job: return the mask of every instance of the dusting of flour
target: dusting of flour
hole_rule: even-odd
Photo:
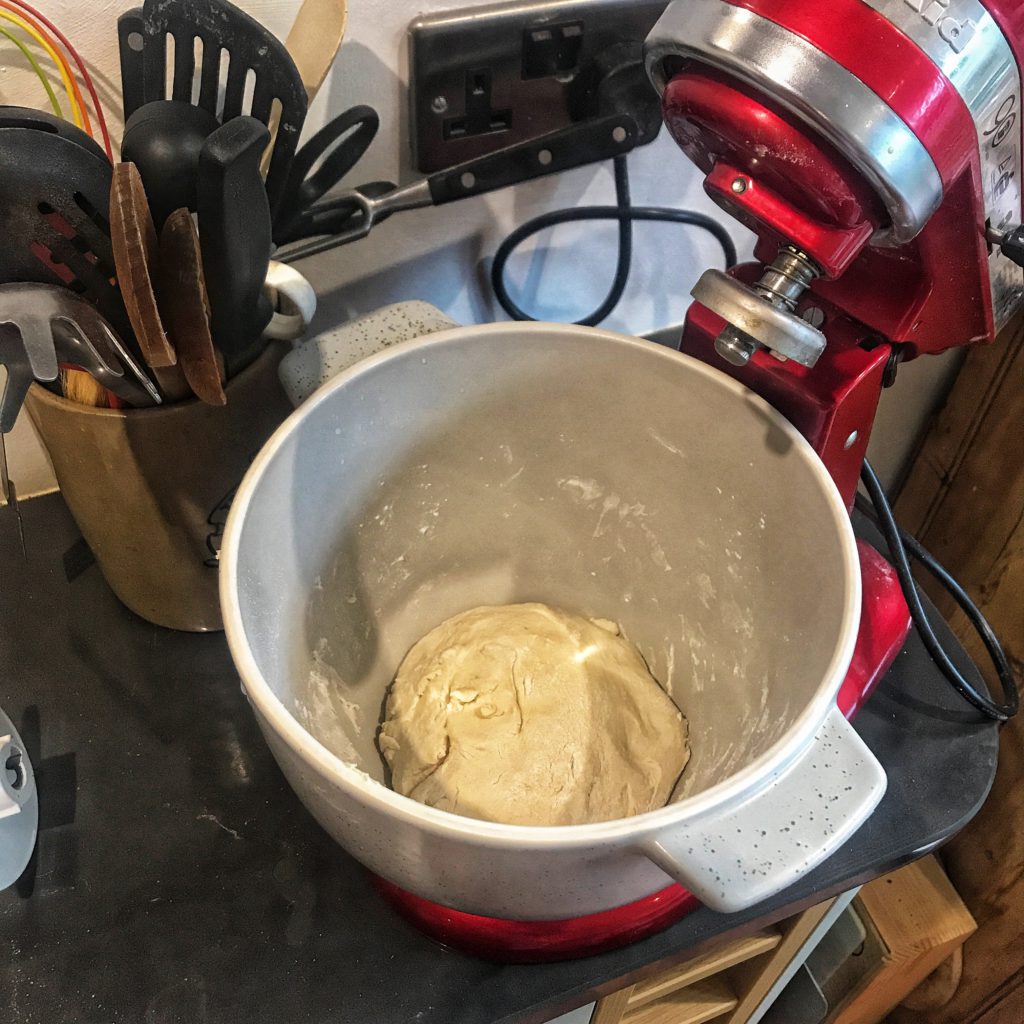
[[[315,647],[304,700],[296,700],[296,715],[307,731],[335,755],[353,766],[359,759],[353,742],[363,734],[359,718],[359,705],[343,697],[344,681],[329,662],[330,648],[326,638],[321,638]]]

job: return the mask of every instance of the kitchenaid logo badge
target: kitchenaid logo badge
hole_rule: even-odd
[[[960,18],[950,11],[952,0],[904,0],[905,4],[921,16],[924,21],[935,28],[942,39],[957,53],[963,52],[977,34],[977,25],[969,18]]]

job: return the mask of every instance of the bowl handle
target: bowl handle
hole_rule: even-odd
[[[838,709],[834,706],[805,751],[758,791],[676,830],[657,833],[643,844],[642,853],[711,908],[723,912],[739,911],[782,891],[829,856],[855,832],[877,806],[887,788],[884,769]]]

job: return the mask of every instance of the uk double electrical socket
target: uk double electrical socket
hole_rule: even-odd
[[[413,162],[423,173],[432,173],[609,112],[609,94],[614,93],[615,112],[634,111],[640,130],[639,145],[654,139],[660,122],[655,91],[645,82],[640,64],[643,40],[665,9],[667,0],[525,0],[433,14],[416,19],[410,26],[410,90]]]

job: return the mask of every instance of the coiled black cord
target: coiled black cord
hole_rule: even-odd
[[[965,700],[989,717],[1003,722],[1016,715],[1019,707],[1019,694],[1012,668],[996,635],[981,611],[961,586],[919,542],[896,523],[891,506],[880,482],[869,462],[865,459],[861,478],[870,499],[870,504],[858,493],[855,505],[876,523],[885,539],[914,623],[928,652],[949,681]],[[1004,696],[1004,703],[1000,704],[980,692],[955,666],[931,626],[910,569],[908,552],[935,577],[957,602],[979,634],[993,662]]]
[[[715,219],[697,212],[661,207],[635,207],[631,204],[627,162],[625,155],[614,158],[616,206],[586,206],[549,212],[532,219],[510,233],[496,251],[491,268],[492,287],[501,306],[513,320],[527,321],[535,319],[510,297],[505,281],[507,262],[513,252],[526,239],[546,229],[566,223],[591,220],[617,220],[619,224],[619,242],[616,269],[612,285],[605,299],[591,314],[576,321],[576,325],[595,326],[605,319],[614,309],[622,297],[628,281],[632,258],[632,225],[634,221],[672,222],[700,228],[712,234],[721,245],[727,268],[736,264],[737,258],[735,246],[727,230]]]

